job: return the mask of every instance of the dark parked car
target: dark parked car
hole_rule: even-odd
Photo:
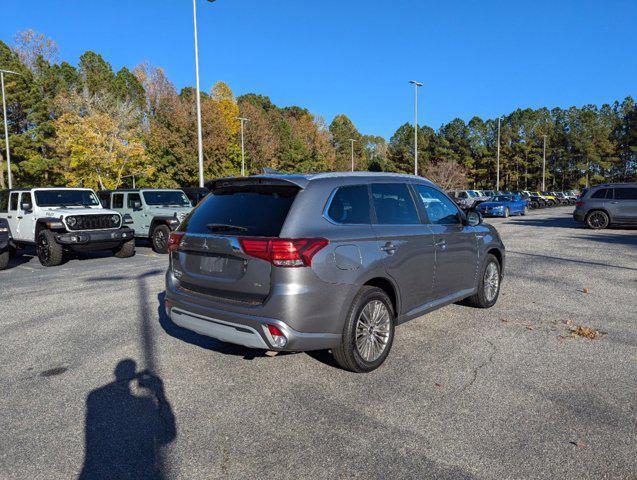
[[[370,371],[381,365],[390,351],[396,325],[462,299],[475,307],[490,308],[498,299],[506,251],[495,228],[481,223],[481,216],[474,210],[464,214],[438,186],[417,176],[373,173],[328,173],[308,175],[269,175],[215,180],[211,185],[212,192],[169,238],[170,263],[166,278],[166,310],[175,325],[224,341],[258,349],[298,351],[330,349],[341,367],[358,372]]]
[[[637,225],[637,183],[627,183],[625,184],[604,184],[589,188],[576,203],[576,207],[573,214],[575,221],[583,222],[591,229],[603,229],[611,225]]]
[[[10,254],[9,237],[9,227],[8,222],[5,218],[0,218],[0,271],[6,268],[8,264]]]

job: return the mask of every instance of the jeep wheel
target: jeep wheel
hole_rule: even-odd
[[[63,263],[64,257],[64,250],[62,246],[56,242],[55,235],[52,231],[44,229],[40,232],[37,238],[36,249],[38,258],[41,264],[46,267],[57,266]]]
[[[114,256],[118,258],[128,258],[134,256],[135,252],[135,238],[122,243],[119,247],[118,247],[113,250]]]
[[[6,251],[0,252],[0,270],[4,270],[7,266],[9,261],[10,254],[8,249],[4,250]]]
[[[589,212],[585,220],[588,227],[592,229],[604,229],[608,226],[610,222],[609,217],[604,211],[598,210],[594,210],[596,211]]]
[[[491,254],[487,254],[482,268],[477,292],[473,295],[465,300],[466,305],[478,308],[490,308],[495,304],[499,296],[501,281],[501,267],[496,257]]]
[[[346,320],[340,345],[331,351],[337,363],[344,369],[359,373],[372,371],[380,366],[385,360],[388,355],[392,345],[394,334],[395,314],[390,300],[384,291],[376,287],[366,286],[361,289],[354,299]]]
[[[165,225],[158,225],[153,231],[151,238],[153,252],[154,251],[157,253],[164,254],[168,252],[168,238],[170,234],[170,228]]]

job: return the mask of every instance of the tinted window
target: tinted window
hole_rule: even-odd
[[[21,194],[20,205],[21,207],[22,203],[27,203],[32,204],[31,192],[25,192]]]
[[[89,190],[36,190],[35,194],[35,198],[38,206],[43,207],[85,206],[96,206],[100,204],[94,193]]]
[[[609,190],[610,189],[601,189],[592,193],[591,197],[589,198],[603,199],[607,198]]]
[[[369,202],[368,189],[366,185],[359,185],[357,186],[350,186],[338,188],[331,201],[327,214],[333,221],[344,224],[370,224],[370,207]]]
[[[260,185],[226,187],[213,191],[193,212],[180,226],[180,231],[185,231],[191,233],[227,234],[232,235],[278,237],[291,206],[298,191],[298,187],[288,186]]]
[[[129,193],[127,197],[127,207],[131,209],[136,207],[134,207],[135,202],[139,202],[140,206],[141,204],[141,199],[140,194],[136,193]]]
[[[408,224],[416,224],[420,223],[418,215],[407,185],[403,184],[372,184],[372,194],[377,220],[379,224],[401,225]]]
[[[170,206],[187,207],[191,206],[190,202],[185,193],[178,191],[145,191],[143,194],[147,205],[164,206]]]
[[[122,209],[124,204],[124,199],[123,201],[124,195],[122,194],[113,194],[112,201],[112,208],[117,209]]]
[[[453,202],[447,198],[444,194],[433,188],[421,185],[416,185],[415,188],[421,199],[424,207],[427,214],[429,223],[434,224],[457,224],[461,221],[458,215],[459,211]]]
[[[12,192],[10,196],[10,204],[9,209],[14,211],[17,210],[18,206],[18,199],[19,193],[17,192]]]
[[[614,191],[616,200],[637,200],[637,188],[615,188]]]
[[[6,212],[8,208],[9,192],[5,191],[0,191],[0,212]]]

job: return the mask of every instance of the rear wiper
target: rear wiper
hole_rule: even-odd
[[[214,231],[248,231],[248,228],[244,227],[227,224],[207,224],[206,226],[209,230]]]

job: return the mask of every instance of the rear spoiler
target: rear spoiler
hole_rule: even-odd
[[[273,174],[268,175],[258,175],[246,177],[229,177],[210,180],[204,185],[211,191],[229,187],[235,187],[257,185],[291,186],[295,186],[302,189],[306,187],[309,181],[306,177],[299,175]]]

